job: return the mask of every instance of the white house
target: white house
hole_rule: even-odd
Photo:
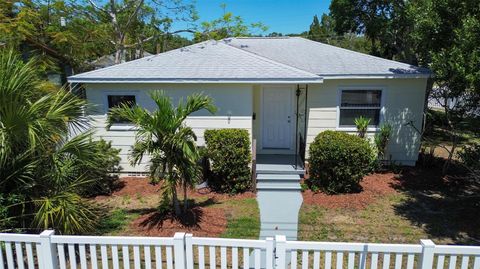
[[[141,59],[69,77],[69,82],[85,84],[87,99],[98,108],[92,114],[97,136],[111,141],[114,146],[121,149],[122,165],[126,172],[145,172],[145,164],[131,168],[128,162],[128,152],[133,143],[135,132],[128,123],[119,123],[106,130],[106,116],[109,108],[125,101],[129,101],[153,110],[156,106],[147,94],[152,90],[165,90],[175,101],[195,92],[202,92],[213,97],[218,108],[216,115],[200,112],[188,118],[186,123],[193,128],[198,136],[198,145],[204,144],[203,133],[205,129],[222,128],[246,128],[256,142],[257,154],[282,154],[302,157],[317,134],[325,130],[355,131],[353,119],[361,115],[372,118],[369,134],[373,134],[384,121],[394,125],[394,134],[388,147],[388,156],[405,165],[414,165],[417,159],[420,141],[419,135],[408,123],[413,123],[418,129],[422,128],[425,95],[429,70],[344,49],[297,37],[261,38],[234,38],[217,41],[208,41]]]

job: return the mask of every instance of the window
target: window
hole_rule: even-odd
[[[115,107],[119,107],[122,104],[126,104],[131,107],[133,107],[136,103],[136,99],[135,95],[109,95],[107,96],[108,104],[108,108],[110,109]],[[113,119],[115,123],[128,123],[129,121],[121,118],[115,117]]]
[[[371,119],[370,125],[374,126],[378,126],[380,122],[381,101],[382,95],[382,90],[342,90],[341,93],[339,127],[355,127],[354,119],[361,116],[366,117]]]

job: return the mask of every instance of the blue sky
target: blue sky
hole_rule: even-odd
[[[314,15],[316,14],[320,16],[323,13],[328,13],[328,9],[330,4],[330,0],[298,0],[296,1],[278,0],[196,0],[196,8],[201,21],[210,21],[219,17],[224,13],[220,6],[223,2],[227,5],[226,10],[236,15],[240,15],[248,23],[257,22],[261,22],[269,27],[267,33],[274,32],[280,32],[285,34],[292,33],[299,33],[308,29]],[[180,28],[184,25],[177,24],[174,28]]]

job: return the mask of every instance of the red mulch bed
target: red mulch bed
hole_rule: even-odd
[[[365,177],[361,183],[363,190],[359,193],[328,195],[324,193],[320,192],[315,193],[310,190],[303,191],[303,199],[305,204],[310,205],[319,205],[323,207],[334,209],[335,208],[342,208],[361,209],[376,201],[380,197],[397,192],[394,187],[398,181],[393,173],[375,173]]]
[[[208,205],[219,203],[228,200],[237,200],[256,197],[255,193],[247,192],[237,195],[219,194],[205,188],[198,190],[188,190],[188,198],[204,198],[202,201],[194,205],[184,217],[180,219],[172,215],[161,215],[154,209],[143,214],[129,225],[128,233],[133,235],[154,236],[173,236],[175,232],[185,232],[192,233],[196,236],[216,237],[225,231],[227,224],[227,220],[225,210],[220,207],[209,207]],[[143,197],[151,195],[160,195],[161,191],[161,184],[152,185],[147,177],[124,177],[120,179],[119,188],[111,194],[114,196],[125,196],[136,197],[140,195]],[[99,200],[107,199],[110,196],[99,196],[94,199]],[[183,190],[178,189],[179,196],[183,196]]]

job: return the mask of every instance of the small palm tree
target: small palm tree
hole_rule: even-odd
[[[365,138],[368,127],[371,121],[371,119],[363,116],[359,116],[361,117],[355,118],[354,122],[357,129],[358,135],[359,137],[364,138]]]
[[[216,109],[211,98],[202,94],[194,94],[187,97],[186,101],[180,100],[176,108],[170,99],[163,91],[153,91],[150,95],[158,109],[152,112],[138,106],[130,107],[127,103],[112,109],[109,116],[109,127],[113,122],[116,116],[127,120],[134,124],[138,129],[135,142],[130,155],[132,165],[138,165],[146,154],[151,157],[150,174],[152,181],[164,180],[166,198],[170,199],[177,216],[181,214],[177,193],[177,186],[182,184],[184,188],[185,208],[186,206],[186,190],[188,186],[193,184],[199,172],[195,169],[197,165],[198,155],[196,144],[196,136],[192,129],[184,124],[184,120],[194,112],[205,109],[211,113],[215,113]]]

